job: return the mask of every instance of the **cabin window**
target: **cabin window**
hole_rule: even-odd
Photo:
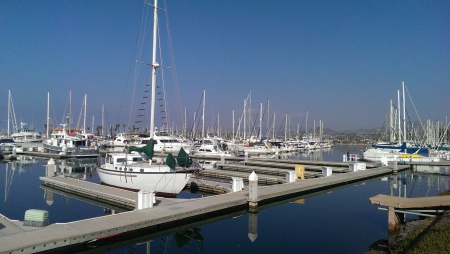
[[[116,163],[120,163],[124,162],[124,158],[117,158],[116,161]]]
[[[140,157],[133,157],[133,162],[138,162],[142,161],[142,158]]]

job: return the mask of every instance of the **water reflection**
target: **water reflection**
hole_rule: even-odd
[[[85,180],[88,178],[92,178],[95,173],[96,173],[97,169],[97,158],[84,158],[82,159],[57,159],[53,160],[55,167],[54,172],[47,172],[47,174],[51,174],[53,176],[59,176],[72,178],[81,180]],[[47,161],[43,161],[43,165],[47,167],[49,160],[45,160]]]

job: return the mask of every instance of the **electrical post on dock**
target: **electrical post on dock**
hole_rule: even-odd
[[[48,162],[47,165],[47,172],[46,176],[49,177],[55,176],[55,162],[52,157]]]
[[[139,210],[148,208],[152,208],[155,202],[155,195],[154,191],[152,191],[145,189],[143,189],[138,192],[137,209]]]
[[[258,200],[258,196],[257,192],[258,186],[258,177],[254,171],[250,174],[249,179],[249,197],[248,201],[249,203],[249,207],[254,208],[255,208],[259,205],[257,204]]]
[[[305,171],[305,166],[303,165],[297,165],[299,164],[295,165],[295,172],[297,180],[299,178],[303,180],[305,180],[305,175],[304,177]]]

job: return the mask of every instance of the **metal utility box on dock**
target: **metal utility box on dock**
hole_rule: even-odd
[[[48,211],[43,210],[31,209],[25,212],[24,222],[23,226],[38,227],[44,227],[49,225],[49,215]]]
[[[322,175],[325,176],[331,176],[332,174],[332,168],[330,167],[322,167]]]
[[[351,163],[353,164],[349,164],[349,171],[352,172],[358,171],[361,170],[366,170],[366,164],[364,163]]]

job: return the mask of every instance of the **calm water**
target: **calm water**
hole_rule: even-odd
[[[292,197],[287,200],[280,199],[279,203],[260,207],[256,214],[247,214],[245,210],[233,212],[220,218],[212,218],[208,221],[180,227],[158,235],[152,232],[135,235],[128,239],[117,240],[111,246],[92,250],[109,253],[265,253],[363,253],[369,250],[371,244],[380,239],[387,239],[387,212],[379,210],[377,206],[370,204],[368,198],[380,194],[385,194],[406,197],[433,196],[449,188],[450,178],[450,167],[422,167],[416,172],[403,172],[396,176],[389,176],[355,184],[350,186],[304,197]],[[41,209],[49,211],[51,223],[59,223],[96,217],[105,215],[105,208],[76,199],[47,191],[41,187],[40,176],[44,176],[47,160],[27,158],[15,163],[0,163],[0,182],[4,190],[0,204],[0,213],[11,219],[22,220],[26,209]],[[60,174],[98,183],[95,160],[74,161],[56,161]],[[341,161],[344,153],[358,153],[365,146],[335,146],[334,148],[307,154],[290,154],[289,159]],[[178,197],[185,198],[196,198],[200,195],[182,192]],[[249,229],[249,220],[258,227]],[[408,220],[415,218],[407,215]]]

